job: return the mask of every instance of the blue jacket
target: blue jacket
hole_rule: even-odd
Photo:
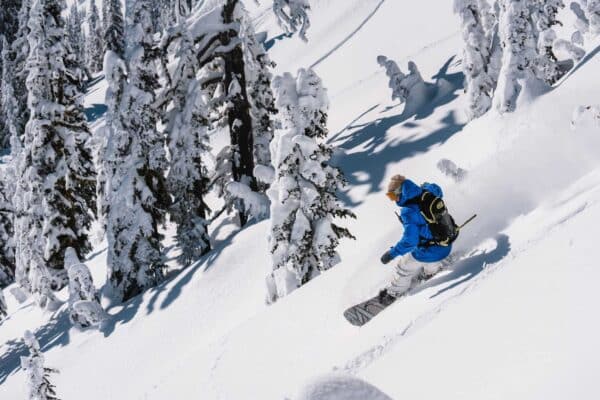
[[[393,258],[410,253],[417,261],[430,263],[439,261],[447,257],[452,250],[451,246],[441,246],[419,247],[420,238],[430,239],[434,238],[424,218],[421,214],[417,204],[405,204],[408,200],[421,195],[424,189],[441,198],[443,194],[441,189],[438,185],[426,183],[423,185],[423,189],[410,180],[403,181],[401,196],[397,204],[401,209],[401,217],[404,228],[404,233],[402,238],[396,245],[391,248],[390,253]]]

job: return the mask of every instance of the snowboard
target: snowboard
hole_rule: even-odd
[[[353,325],[358,326],[362,326],[368,322],[386,308],[395,302],[395,300],[385,304],[381,302],[378,294],[372,298],[351,307],[347,309],[344,313],[345,318]]]
[[[379,294],[361,303],[355,305],[349,308],[344,312],[344,316],[351,324],[359,327],[364,325],[385,309],[396,302],[398,299],[410,294],[412,291],[450,267],[465,256],[467,252],[459,252],[451,255],[443,261],[441,267],[437,273],[425,279],[418,279],[413,285],[405,294],[394,300],[386,303],[385,304],[380,301]]]

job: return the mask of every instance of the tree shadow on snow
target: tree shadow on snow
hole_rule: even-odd
[[[434,77],[436,83],[426,83],[428,95],[426,101],[415,107],[406,107],[401,114],[377,119],[364,124],[352,125],[346,128],[347,133],[344,137],[338,134],[333,139],[340,148],[344,149],[347,154],[340,158],[339,165],[351,186],[360,185],[369,185],[368,193],[378,192],[383,181],[386,167],[388,164],[426,152],[436,145],[442,144],[462,129],[464,125],[457,122],[454,111],[450,111],[440,120],[442,126],[423,137],[406,137],[391,141],[386,136],[387,132],[393,127],[404,123],[405,127],[414,128],[419,126],[415,121],[422,120],[431,116],[437,108],[451,102],[458,97],[457,91],[461,90],[464,85],[464,76],[462,72],[448,74],[448,70],[455,57],[451,57]],[[341,194],[343,202],[351,206],[358,206],[361,201],[353,202],[346,193]],[[356,148],[361,149],[353,153],[348,152]],[[352,129],[359,129],[353,132],[347,132]]]
[[[60,346],[67,346],[70,340],[69,331],[72,325],[69,319],[67,309],[64,308],[46,324],[42,326],[35,331],[35,336],[39,342],[42,352],[46,352],[51,349]],[[21,368],[20,359],[21,356],[29,356],[29,351],[21,338],[9,340],[0,348],[1,353],[0,356],[0,386],[4,383],[9,376],[15,373]],[[51,367],[52,363],[47,363]]]
[[[88,123],[91,123],[96,121],[102,117],[106,112],[107,110],[107,106],[103,104],[94,104],[90,107],[86,107],[84,110],[85,115]]]
[[[442,286],[447,283],[452,282],[451,284],[442,288],[429,298],[434,298],[472,279],[484,270],[487,265],[498,263],[508,255],[511,249],[510,238],[504,234],[500,234],[495,238],[496,246],[493,250],[474,254],[465,259],[460,261],[454,266],[449,268],[450,273],[437,277],[433,278],[417,289],[416,293],[431,287],[437,287]]]

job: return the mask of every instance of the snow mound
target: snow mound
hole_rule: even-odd
[[[320,377],[307,384],[296,398],[296,400],[391,400],[391,398],[374,386],[362,380],[352,376],[346,375],[334,374]]]

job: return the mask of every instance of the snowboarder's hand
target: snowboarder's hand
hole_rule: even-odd
[[[392,255],[391,255],[389,250],[385,252],[381,258],[382,265],[383,264],[388,264],[393,259]]]

